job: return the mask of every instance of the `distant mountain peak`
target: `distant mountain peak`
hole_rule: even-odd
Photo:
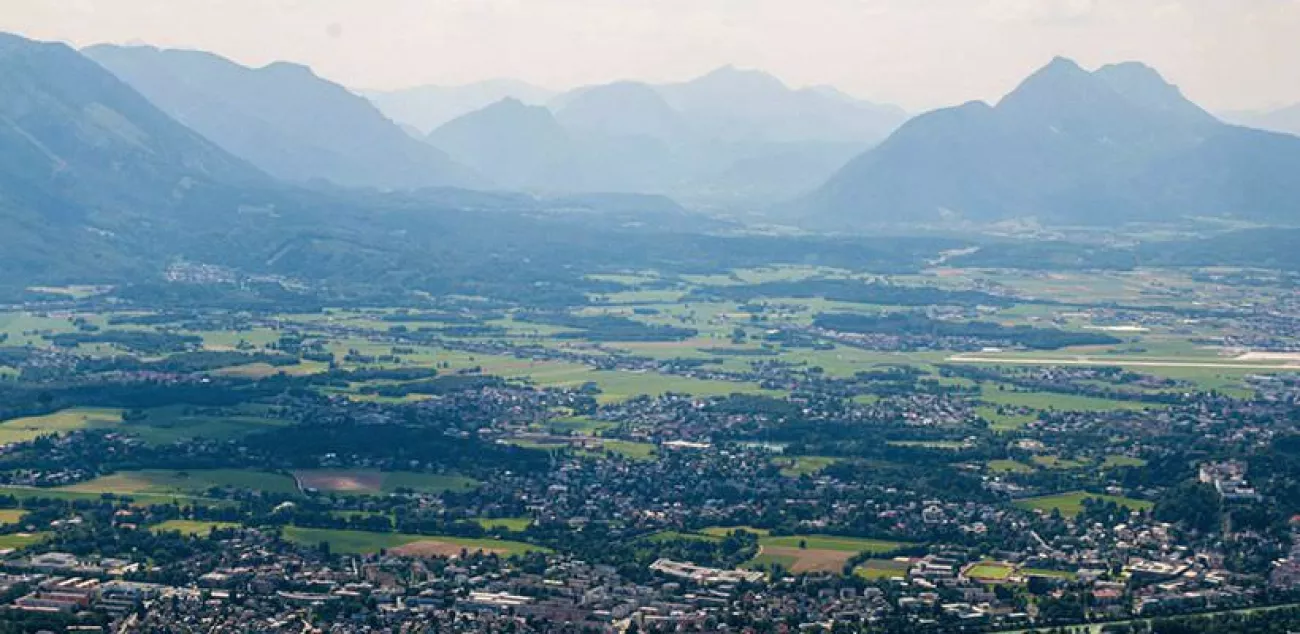
[[[1056,56],[1051,61],[1028,76],[1010,93],[1004,97],[1003,101],[1022,95],[1039,91],[1048,91],[1059,90],[1068,86],[1078,86],[1092,81],[1092,75],[1073,60],[1062,56]]]
[[[1300,168],[1300,140],[1220,124],[1153,69],[1141,63],[1112,64],[1090,73],[1067,58],[1057,57],[1025,79],[993,108],[978,102],[916,116],[885,141],[847,164],[838,174],[806,199],[811,221],[827,226],[897,222],[902,218],[924,222],[949,221],[953,215],[978,223],[1032,217],[1053,222],[1082,223],[1171,220],[1193,215],[1235,214],[1255,218],[1274,217],[1300,196],[1293,174]]]
[[[1143,63],[1130,61],[1104,66],[1093,73],[1095,77],[1102,81],[1133,104],[1148,110],[1160,112],[1176,116],[1185,123],[1208,123],[1215,120],[1213,116],[1186,98],[1177,86],[1169,82],[1155,69]]]
[[[254,70],[291,76],[295,75],[300,76],[309,76],[313,78],[319,78],[316,74],[310,67],[298,63],[282,61],[275,61],[259,69]]]
[[[727,64],[697,78],[692,81],[716,81],[720,80],[737,81],[746,81],[770,85],[778,84],[785,88],[785,83],[778,78],[764,71],[756,69],[742,68],[732,64]]]
[[[1056,54],[1039,72],[1062,72],[1075,73],[1079,72],[1088,73],[1074,59]]]

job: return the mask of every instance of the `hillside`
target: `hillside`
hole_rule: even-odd
[[[254,191],[270,183],[268,177],[173,120],[111,74],[64,44],[36,42],[0,33],[0,81],[6,88],[0,96],[0,209],[6,230],[0,233],[0,263],[10,279],[29,273],[51,281],[92,272],[103,277],[140,269],[148,245],[140,232],[175,222],[192,201],[210,198],[230,186]]]

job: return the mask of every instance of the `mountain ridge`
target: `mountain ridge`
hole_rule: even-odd
[[[1285,212],[1272,205],[1300,191],[1291,183],[1274,178],[1262,180],[1241,166],[1278,162],[1300,168],[1300,145],[1226,125],[1189,100],[1151,68],[1135,63],[1108,65],[1090,73],[1066,58],[1056,58],[1030,75],[994,105],[977,103],[930,112],[912,119],[875,148],[853,159],[815,192],[786,207],[810,226],[837,229],[881,224],[967,221],[980,223],[1025,218],[1068,224],[1178,219],[1190,215],[1229,215],[1259,219]],[[1254,151],[1265,152],[1271,160],[1248,156]],[[1235,157],[1237,162],[1221,163],[1226,155]]]
[[[99,45],[86,48],[83,53],[137,89],[164,111],[233,154],[242,157],[277,178],[298,182],[322,180],[345,186],[387,188],[482,185],[487,183],[468,169],[457,164],[439,150],[410,137],[367,100],[297,64],[278,62],[251,69],[209,52],[139,47]]]

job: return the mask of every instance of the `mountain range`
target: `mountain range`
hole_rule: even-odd
[[[1058,58],[1029,77],[994,106],[977,102],[931,112],[912,119],[878,146],[855,158],[820,188],[788,208],[807,226],[834,229],[909,223],[993,222],[1031,217],[1053,224],[1119,224],[1132,221],[1174,221],[1197,216],[1230,216],[1258,221],[1293,221],[1300,190],[1300,138],[1225,124],[1188,100],[1153,69],[1138,63],[1114,64],[1089,73],[1068,59]]]
[[[346,187],[409,188],[440,186],[488,186],[488,182],[435,148],[411,137],[367,100],[338,85],[318,77],[305,66],[277,62],[261,68],[248,68],[210,53],[137,46],[98,45],[82,52],[127,83],[172,117],[231,153],[277,178],[294,182],[325,181]]]
[[[663,86],[627,81],[578,88],[555,97],[544,106],[509,98],[445,123],[428,134],[429,142],[503,186],[536,191],[609,191],[661,193],[706,206],[757,205],[805,192],[820,184],[849,158],[879,141],[907,117],[901,109],[860,101],[827,88],[792,89],[766,73],[726,67],[691,81]]]
[[[531,105],[543,105],[556,96],[554,91],[514,79],[496,79],[455,86],[427,85],[404,89],[385,91],[360,91],[360,94],[372,101],[387,117],[409,127],[419,135],[423,135],[456,118],[483,108],[505,99],[512,99]]]
[[[578,259],[613,259],[627,247],[631,234],[607,235],[628,226],[652,228],[639,240],[672,248],[674,243],[654,243],[653,232],[710,226],[663,197],[627,195],[576,195],[551,198],[447,188],[379,192],[369,189],[304,186],[278,180],[177,121],[107,69],[66,45],[0,34],[0,199],[0,293],[14,298],[28,285],[76,283],[157,283],[169,267],[199,264],[253,276],[284,276],[311,281],[335,292],[392,292],[399,296],[413,289],[499,297],[529,293],[573,299],[575,291],[564,288],[580,275],[565,267]]]
[[[767,107],[738,103],[726,126],[700,113],[723,117],[714,89],[654,86],[625,82],[574,91],[541,106],[505,99],[441,125],[429,137],[475,168],[505,182],[559,185],[546,195],[438,187],[392,191],[319,185],[320,173],[287,178],[264,166],[327,145],[390,143],[404,166],[420,165],[430,144],[408,136],[367,102],[299,67],[244,68],[219,59],[181,60],[155,49],[91,49],[99,63],[67,45],[0,34],[0,224],[0,286],[155,279],[174,262],[201,262],[256,275],[292,276],[350,292],[411,289],[500,297],[522,292],[572,299],[577,261],[634,269],[694,265],[723,268],[779,250],[798,263],[860,257],[855,241],[720,238],[703,234],[737,227],[689,213],[666,197],[625,192],[667,189],[760,199],[798,179],[817,185],[817,172],[837,169],[826,149],[834,144],[807,122],[782,128]],[[810,228],[854,231],[883,224],[941,225],[945,229],[1031,216],[1056,225],[1180,220],[1192,216],[1230,216],[1273,225],[1295,225],[1300,195],[1300,138],[1223,123],[1192,103],[1150,68],[1131,62],[1089,71],[1057,58],[994,105],[971,103],[918,116],[841,168],[825,185],[786,208]],[[776,90],[771,82],[730,69],[703,82],[735,90]],[[233,142],[228,126],[238,123],[259,129],[278,155]],[[217,86],[265,92],[267,113],[259,115],[251,95],[220,95],[207,107],[197,101]],[[1288,249],[1291,233],[1271,234],[1277,254]],[[865,140],[838,142],[847,161]],[[374,139],[340,141],[374,124]],[[322,126],[275,124],[293,114]],[[872,261],[885,261],[892,246],[876,244]],[[994,249],[979,255],[998,262]],[[814,88],[828,100],[842,97]]]

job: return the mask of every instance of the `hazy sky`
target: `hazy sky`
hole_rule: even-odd
[[[323,76],[353,87],[387,89],[428,83],[453,84],[495,77],[515,77],[556,89],[626,77],[660,82],[688,78],[728,63],[767,70],[794,85],[831,84],[862,98],[893,102],[914,110],[978,99],[995,99],[1056,53],[1073,57],[1089,68],[1111,61],[1137,59],[1155,66],[1194,99],[1213,109],[1260,108],[1300,102],[1300,0],[0,0],[0,28],[37,38],[65,40],[77,44],[141,41],[167,47],[207,49],[250,65],[283,59],[308,64]]]

